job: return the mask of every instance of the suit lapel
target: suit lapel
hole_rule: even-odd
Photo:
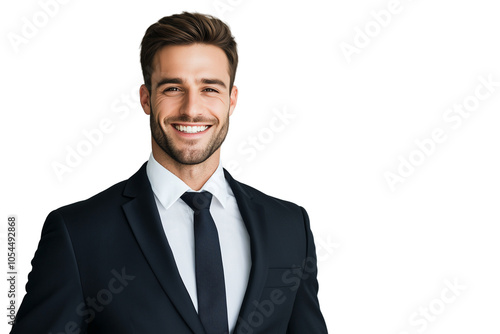
[[[238,319],[246,319],[248,314],[256,308],[254,301],[258,302],[266,279],[268,267],[266,253],[267,245],[266,237],[268,234],[266,231],[267,224],[264,215],[264,208],[254,200],[253,196],[248,192],[224,169],[225,176],[234,194],[242,217],[250,237],[251,256],[252,264],[247,287],[240,311]]]
[[[190,297],[183,283],[179,273],[171,250],[165,235],[155,202],[154,197],[146,172],[146,164],[144,164],[138,172],[129,179],[124,191],[124,196],[132,198],[131,200],[123,205],[123,209],[133,232],[147,261],[166,294],[180,314],[194,333],[201,334],[205,333],[196,311],[193,305]]]
[[[152,191],[146,172],[146,162],[138,172],[128,180],[123,195],[132,199],[123,205],[123,209],[133,232],[149,265],[168,297],[194,333],[199,334],[205,333],[202,325],[178,271],[174,258],[163,229]],[[252,265],[248,284],[239,314],[239,318],[245,319],[256,307],[254,301],[258,301],[265,283],[268,265],[266,258],[266,223],[264,215],[264,209],[259,203],[255,202],[252,194],[245,190],[225,169],[225,176],[234,194],[242,217],[250,237],[250,241]]]

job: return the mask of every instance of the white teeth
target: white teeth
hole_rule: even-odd
[[[207,126],[189,126],[175,125],[175,128],[180,131],[182,132],[189,133],[196,133],[204,131],[209,127]]]

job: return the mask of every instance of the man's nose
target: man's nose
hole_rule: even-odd
[[[191,117],[194,118],[202,113],[202,105],[200,99],[201,97],[196,92],[192,91],[188,91],[185,96],[180,112],[183,114]]]

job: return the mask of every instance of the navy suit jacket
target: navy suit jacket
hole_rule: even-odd
[[[205,334],[204,330],[177,269],[175,261],[164,232],[144,164],[133,176],[86,200],[57,209],[49,214],[43,228],[40,242],[32,262],[32,270],[28,277],[25,296],[12,329],[11,334],[66,334],[70,333],[143,334]],[[234,180],[225,169],[225,177],[233,191],[244,222],[250,236],[252,265],[247,288],[234,333],[303,334],[327,334],[326,324],[320,311],[317,297],[318,287],[315,248],[307,214],[304,209],[292,203],[273,198]]]

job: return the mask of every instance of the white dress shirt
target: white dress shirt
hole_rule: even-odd
[[[249,236],[240,213],[236,200],[232,191],[224,176],[222,166],[220,163],[216,170],[200,191],[206,190],[213,194],[213,198],[210,207],[210,212],[217,228],[221,250],[225,281],[229,328],[231,333],[234,329],[247,286],[251,266],[250,243]],[[181,277],[196,310],[198,310],[195,268],[194,241],[194,220],[193,211],[180,197],[187,191],[194,191],[180,179],[157,162],[151,153],[147,166],[147,175],[150,181],[163,227]]]

